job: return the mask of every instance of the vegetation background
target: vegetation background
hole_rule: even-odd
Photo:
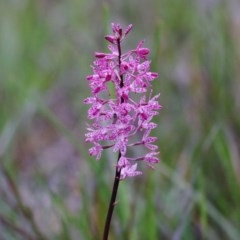
[[[151,48],[152,69],[160,73],[160,78],[154,82],[154,93],[161,92],[161,102],[163,109],[159,117],[154,120],[160,124],[154,133],[158,135],[162,161],[154,171],[144,168],[143,176],[121,182],[109,239],[128,239],[135,240],[170,239],[174,240],[183,239],[240,240],[240,232],[240,69],[240,2],[236,0],[121,0],[96,1],[70,0],[0,0],[0,240],[54,240],[97,240],[101,238],[114,175],[114,156],[108,151],[98,163],[87,154],[89,146],[83,141],[87,119],[87,106],[82,105],[83,99],[90,95],[85,76],[91,73],[90,65],[94,59],[93,52],[107,50],[104,35],[110,32],[110,22],[119,22],[125,26],[133,22],[134,28],[126,41],[125,50],[134,48],[141,39],[146,39],[145,45]]]

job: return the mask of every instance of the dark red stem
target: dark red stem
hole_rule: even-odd
[[[121,89],[124,85],[123,80],[123,75],[121,73],[121,56],[122,52],[121,54],[121,48],[120,39],[117,40],[118,54],[119,52],[118,59],[119,70],[121,82],[120,80],[120,87]]]
[[[111,221],[115,205],[116,205],[116,198],[118,190],[120,179],[121,173],[121,169],[117,167],[116,168],[115,177],[113,186],[112,191],[112,193],[109,205],[107,216],[104,229],[103,240],[107,240],[108,238]],[[120,87],[121,89],[124,85],[123,80],[123,76],[120,72],[121,72],[121,50],[120,39],[117,40],[118,54],[119,52],[118,59],[119,70],[120,76]],[[119,152],[118,158],[117,163],[121,157],[121,153]],[[121,97],[121,103],[125,102],[124,101],[123,97],[122,99]]]
[[[112,193],[109,205],[107,216],[105,224],[104,232],[103,236],[103,240],[107,240],[108,238],[110,226],[111,220],[115,205],[116,205],[116,198],[119,184],[120,180],[120,177],[121,169],[119,169],[116,167],[115,177],[113,186],[112,191]],[[119,152],[119,155],[118,160],[120,159],[121,155]]]

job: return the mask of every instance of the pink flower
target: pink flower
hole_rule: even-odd
[[[159,152],[149,152],[151,153],[146,154],[144,158],[144,161],[146,161],[150,167],[154,168],[152,164],[158,163],[159,161],[158,157],[155,156],[159,154]]]
[[[127,159],[128,158],[122,157],[121,157],[118,162],[118,163],[117,167],[122,170],[121,171],[120,178],[121,180],[127,177],[133,177],[135,176],[143,174],[141,173],[143,172],[137,171],[136,172],[137,167],[137,163],[136,163],[132,165]]]
[[[158,146],[151,143],[158,141],[157,138],[150,136],[150,131],[158,126],[152,120],[161,108],[161,106],[158,102],[159,94],[152,98],[152,87],[151,82],[158,77],[158,74],[150,71],[151,61],[146,60],[150,50],[143,46],[145,41],[141,41],[135,49],[122,53],[122,42],[132,29],[130,24],[124,31],[120,24],[112,23],[112,35],[108,35],[104,38],[110,43],[108,47],[110,53],[95,52],[96,59],[93,63],[92,67],[93,73],[86,77],[93,96],[84,99],[84,103],[91,105],[88,111],[88,117],[92,122],[86,134],[86,141],[91,142],[94,146],[89,149],[90,155],[95,156],[97,160],[101,158],[102,151],[110,147],[115,152],[119,152],[120,156],[116,167],[121,170],[121,179],[128,177],[133,177],[142,173],[136,170],[138,162],[142,160],[151,166],[159,161],[157,157],[157,153]],[[151,151],[143,156],[138,156],[132,159],[128,155],[128,149],[141,145]],[[136,142],[136,134],[142,136],[142,140]]]
[[[101,145],[97,143],[95,143],[95,146],[89,149],[89,152],[91,156],[96,156],[96,158],[98,161],[101,157],[101,154],[103,149]]]

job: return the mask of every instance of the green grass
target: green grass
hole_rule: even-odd
[[[161,92],[160,101],[164,108],[156,119],[160,127],[153,132],[159,136],[159,144],[161,152],[161,162],[154,171],[145,168],[143,176],[121,182],[111,228],[110,239],[129,239],[133,240],[158,239],[190,240],[195,239],[217,239],[236,240],[240,239],[240,154],[239,75],[239,33],[235,11],[240,12],[240,5],[232,6],[229,1],[217,1],[211,4],[206,1],[197,0],[173,1],[166,0],[156,1],[58,1],[2,0],[0,6],[0,239],[14,240],[27,239],[25,233],[36,239],[55,239],[72,240],[76,239],[91,240],[101,239],[114,175],[115,156],[110,152],[105,153],[99,162],[88,156],[88,147],[83,140],[87,121],[87,108],[81,101],[90,94],[85,76],[91,72],[94,51],[103,51],[107,49],[103,38],[110,30],[110,22],[118,21],[125,25],[133,22],[134,28],[125,47],[129,49],[133,47],[142,39],[146,40],[146,46],[150,47],[153,70],[160,73],[160,78],[153,84],[155,93]]]

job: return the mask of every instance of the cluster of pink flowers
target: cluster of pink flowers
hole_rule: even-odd
[[[92,63],[93,75],[86,76],[93,95],[85,99],[84,102],[92,105],[88,111],[88,118],[92,120],[92,124],[87,128],[86,141],[91,142],[94,146],[89,149],[90,155],[96,156],[96,160],[100,160],[103,149],[113,148],[113,152],[119,152],[119,157],[116,168],[121,172],[120,178],[131,177],[141,174],[137,169],[137,164],[140,160],[146,162],[150,167],[159,162],[158,156],[158,146],[153,144],[158,138],[150,136],[151,130],[157,127],[156,123],[152,122],[152,118],[156,115],[161,107],[157,100],[160,94],[152,97],[152,89],[151,81],[157,78],[158,74],[150,71],[150,61],[146,59],[150,49],[143,47],[143,41],[140,42],[136,48],[125,53],[122,53],[122,41],[131,30],[133,25],[129,25],[124,32],[122,28],[119,24],[112,23],[112,27],[113,35],[108,35],[104,38],[110,43],[108,47],[111,52],[107,53],[95,52],[96,60]],[[141,145],[145,146],[148,152],[142,156],[130,157],[130,153],[129,149]]]

